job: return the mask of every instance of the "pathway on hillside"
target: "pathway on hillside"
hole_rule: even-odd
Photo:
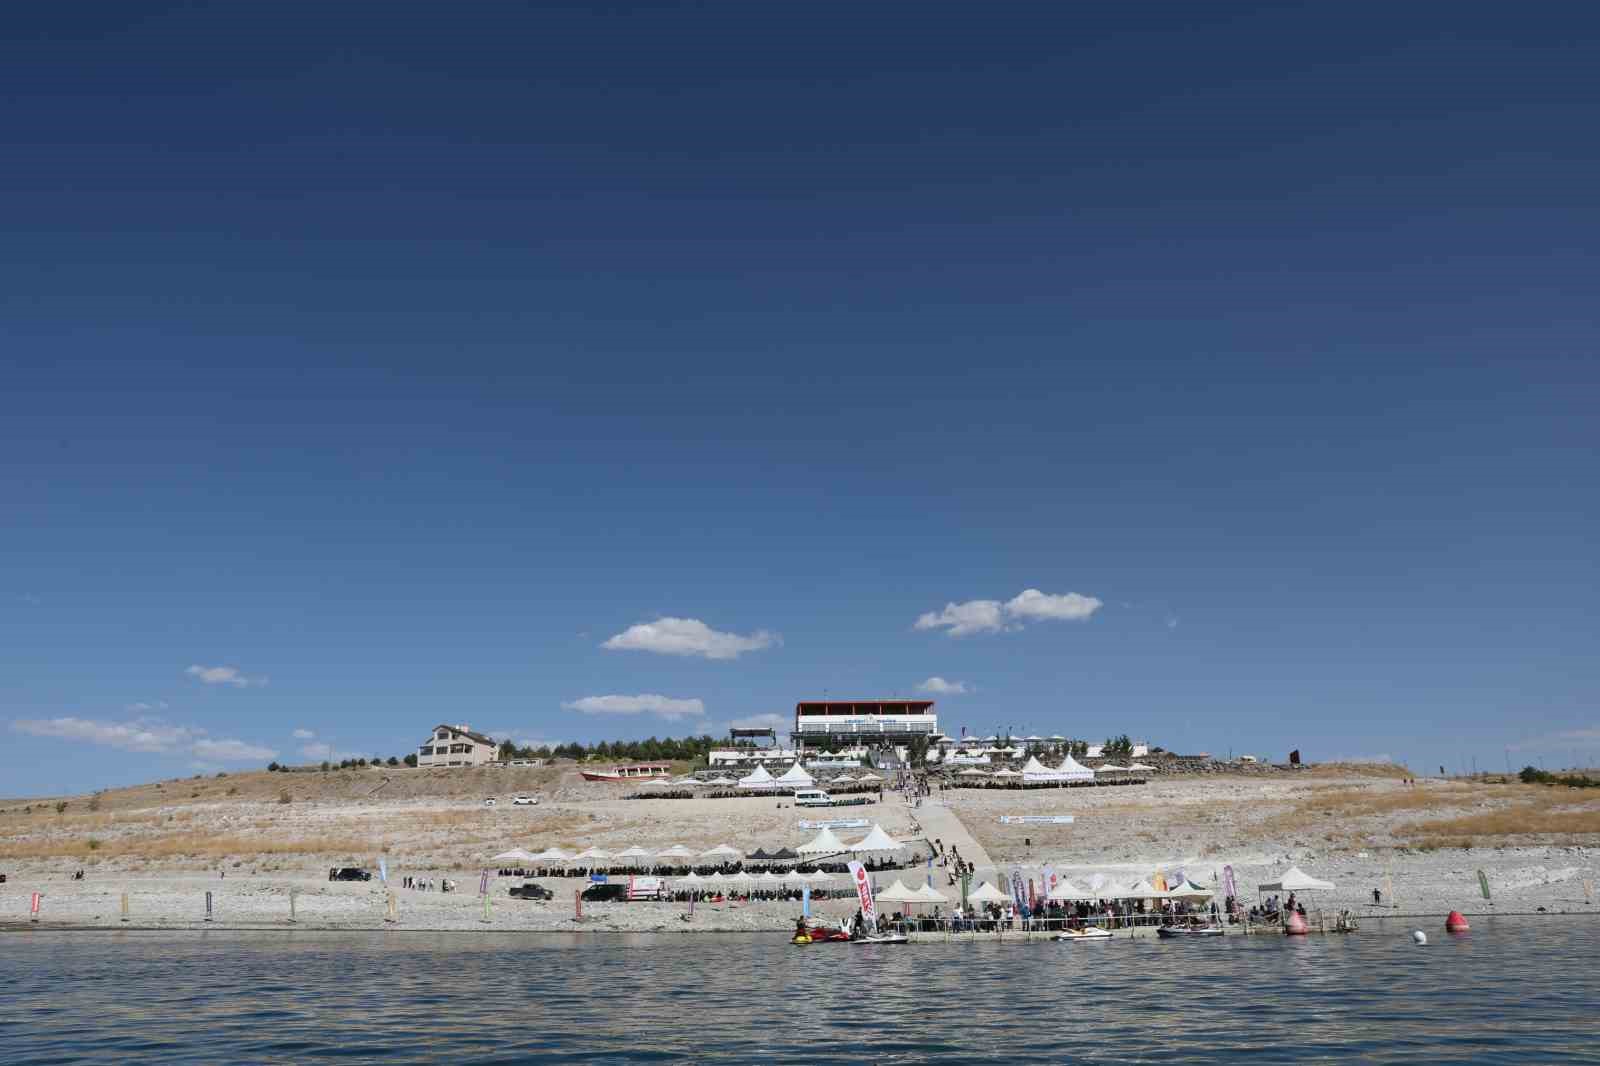
[[[974,866],[979,880],[989,880],[994,869],[994,864],[984,849],[972,835],[954,810],[943,803],[936,795],[924,799],[921,807],[910,811],[923,828],[923,835],[929,840],[939,839],[947,852],[954,846],[962,858]]]

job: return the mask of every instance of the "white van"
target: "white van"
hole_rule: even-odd
[[[822,807],[831,806],[833,801],[827,792],[815,789],[799,789],[794,794],[794,802],[796,806],[805,806]]]

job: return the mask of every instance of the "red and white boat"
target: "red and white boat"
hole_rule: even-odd
[[[671,777],[671,767],[666,764],[638,764],[612,767],[608,770],[579,770],[582,778],[589,781],[621,781]]]

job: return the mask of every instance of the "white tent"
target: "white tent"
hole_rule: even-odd
[[[697,886],[706,883],[707,880],[692,872],[690,874],[678,879],[676,883],[680,885]]]
[[[1094,773],[1126,772],[1131,768],[1108,763],[1094,769]]]
[[[1006,903],[1011,897],[998,889],[988,882],[983,882],[978,889],[968,893],[967,900],[972,903]]]
[[[720,887],[728,881],[728,877],[719,872],[714,872],[703,879],[704,883]]]
[[[916,891],[906,886],[897,878],[888,889],[876,894],[875,899],[880,902],[899,903],[913,903],[922,901]]]
[[[1011,770],[1007,767],[994,772],[991,776],[998,778],[1015,778],[1023,776],[1019,772]]]
[[[808,874],[798,873],[794,876],[804,879],[814,884],[830,883],[833,879],[832,876],[820,870],[815,870]]]
[[[751,875],[742,871],[724,876],[724,880],[728,883],[742,883],[746,884],[754,882],[755,878]],[[713,878],[717,875],[713,874]]]
[[[1297,867],[1292,866],[1275,882],[1258,885],[1260,892],[1281,892],[1286,891],[1297,892],[1317,890],[1332,890],[1336,887],[1331,883],[1307,875]]]
[[[1166,898],[1166,893],[1158,890],[1146,880],[1141,879],[1124,888],[1113,888],[1108,890],[1110,897],[1121,899],[1159,899]]]
[[[842,774],[832,779],[827,783],[831,786],[854,783],[858,780],[849,774]]]
[[[1206,889],[1185,880],[1175,885],[1170,886],[1166,894],[1169,898],[1202,900],[1211,898],[1214,894],[1213,890]]]
[[[514,848],[491,857],[490,862],[527,862],[535,860],[535,856],[522,848]]]
[[[741,857],[742,853],[733,847],[726,845],[720,845],[699,853],[701,858],[720,859],[736,859]]]
[[[1093,771],[1079,763],[1068,753],[1056,771],[1064,776],[1067,781],[1088,781],[1093,779]]]
[[[924,902],[936,904],[948,903],[949,899],[940,893],[930,885],[924,884],[918,888],[914,892],[918,902]]]
[[[809,788],[815,784],[815,779],[796,762],[784,774],[777,778],[775,784],[780,787],[793,788]]]
[[[970,768],[958,772],[955,776],[970,777],[987,777],[990,775],[986,772],[975,768]]]
[[[760,875],[756,880],[762,887],[772,887],[782,885],[786,878],[769,871]]]
[[[796,849],[797,854],[804,856],[811,855],[834,855],[841,854],[849,850],[830,828],[825,827],[812,840]]]
[[[611,854],[597,847],[590,847],[572,857],[574,861],[581,861],[604,860],[612,858]]]
[[[735,780],[727,776],[719,775],[707,779],[704,784],[709,787],[718,787],[733,786],[737,784]]]
[[[762,763],[758,765],[751,774],[738,780],[738,787],[746,789],[752,789],[769,790],[775,787],[775,780]]]
[[[550,862],[562,862],[570,860],[572,856],[554,847],[550,847],[541,852],[534,855],[527,861]]]
[[[675,844],[656,853],[656,858],[675,859],[691,859],[696,856],[690,849],[680,844]]]
[[[1060,878],[1047,894],[1047,899],[1053,901],[1062,901],[1085,900],[1097,898],[1094,893],[1083,890],[1065,878]]]
[[[905,845],[893,839],[882,829],[881,825],[875,823],[868,835],[860,841],[850,846],[849,851],[856,853],[860,853],[901,850]]]
[[[881,782],[884,778],[871,772],[867,772],[859,776],[856,780],[861,783],[876,782]]]
[[[646,858],[650,857],[651,853],[639,846],[632,846],[614,854],[613,858],[618,859],[633,859]]]

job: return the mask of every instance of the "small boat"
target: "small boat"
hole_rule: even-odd
[[[804,934],[795,934],[791,939],[791,943],[798,946],[825,943],[839,943],[850,942],[851,938],[849,934],[841,930],[816,927],[807,930]]]
[[[1165,938],[1214,937],[1224,935],[1224,928],[1219,925],[1206,925],[1204,926],[1160,926],[1157,931],[1158,937]]]
[[[905,935],[895,934],[873,934],[853,938],[850,942],[854,944],[908,944],[908,939]]]
[[[1066,929],[1057,934],[1053,939],[1061,941],[1108,940],[1112,938],[1112,934],[1107,930],[1096,926],[1077,930]]]
[[[671,766],[664,764],[639,764],[626,766],[616,766],[606,770],[580,770],[581,777],[587,781],[610,781],[608,782],[671,777]]]

